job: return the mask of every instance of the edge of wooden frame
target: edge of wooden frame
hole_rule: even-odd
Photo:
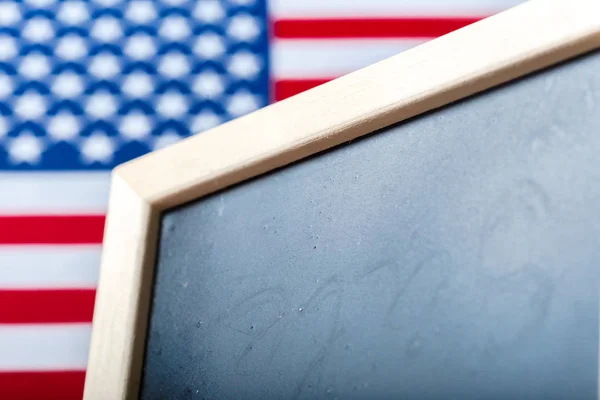
[[[353,73],[225,124],[162,150],[151,153],[116,168],[113,173],[84,395],[85,400],[137,398],[140,379],[160,212],[227,187],[372,132],[600,47],[600,0],[532,0]]]

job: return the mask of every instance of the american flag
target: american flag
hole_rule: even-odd
[[[109,182],[109,170],[120,163],[202,131],[345,74],[520,3],[519,0],[91,0],[0,0],[0,399],[77,399],[82,397]]]

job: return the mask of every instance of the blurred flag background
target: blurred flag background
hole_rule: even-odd
[[[0,399],[78,399],[82,396],[109,183],[109,170],[120,163],[211,127],[388,57],[517,4],[522,0],[88,0],[0,0]]]

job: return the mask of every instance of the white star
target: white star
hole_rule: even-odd
[[[122,31],[121,26],[119,22],[116,18],[110,17],[102,17],[96,21],[91,31],[91,35],[95,38],[101,41],[106,42],[111,42],[116,40],[122,36]]]
[[[136,34],[130,38],[127,42],[125,46],[125,53],[133,59],[138,60],[146,60],[150,58],[155,55],[156,51],[154,42],[152,38],[148,35],[144,34]]]
[[[87,101],[85,108],[86,113],[97,118],[107,118],[115,114],[117,108],[116,104],[115,99],[111,94],[103,92],[99,92],[90,96]]]
[[[185,18],[178,16],[171,16],[164,19],[161,24],[159,31],[159,35],[171,41],[181,41],[186,39],[190,34],[190,29],[187,22]]]
[[[85,40],[81,37],[77,35],[68,35],[60,39],[57,47],[55,51],[56,54],[63,59],[72,61],[80,58],[84,56],[88,53],[87,44]]]
[[[62,3],[58,12],[57,18],[66,25],[77,25],[81,24],[89,19],[89,15],[88,10],[86,6],[83,2],[70,0],[70,1]]]
[[[147,74],[143,72],[136,72],[128,75],[124,82],[122,91],[132,97],[143,97],[149,95],[154,89],[154,83],[151,77]]]
[[[193,87],[194,92],[203,97],[212,99],[222,94],[224,90],[224,84],[222,76],[214,72],[204,72],[199,74],[196,78],[194,82]]]
[[[212,33],[206,33],[201,35],[200,35],[196,41],[194,48],[194,53],[199,56],[206,59],[215,59],[219,57],[224,54],[225,50],[225,45],[223,39],[219,35]]]
[[[13,91],[13,81],[9,76],[5,74],[0,72],[0,98],[4,98],[10,95]]]
[[[46,111],[46,103],[45,98],[38,93],[33,91],[29,91],[19,96],[16,101],[15,110],[16,114],[23,119],[35,119],[41,117]]]
[[[0,3],[0,26],[10,26],[15,24],[21,20],[21,14],[17,4],[13,2],[7,2]]]
[[[159,71],[164,75],[173,78],[180,77],[188,73],[190,68],[187,57],[183,54],[179,53],[171,53],[163,56],[160,62]]]
[[[122,1],[123,0],[95,0],[96,3],[98,3],[104,7],[111,7],[116,5]]]
[[[217,126],[223,122],[222,118],[220,116],[209,110],[204,110],[198,114],[193,120],[192,127],[193,132],[196,133],[202,132]]]
[[[44,151],[44,146],[41,139],[30,133],[24,133],[13,139],[10,143],[8,149],[11,161],[15,164],[21,163],[36,164],[40,161],[42,152]]]
[[[23,37],[27,39],[32,42],[41,43],[47,42],[54,37],[54,30],[51,23],[48,19],[40,17],[35,17],[27,22],[21,33]]]
[[[229,114],[233,117],[238,117],[253,111],[257,110],[261,106],[259,98],[247,91],[239,91],[233,95],[229,98],[227,103],[226,108]]]
[[[169,146],[178,142],[183,138],[177,134],[173,132],[167,132],[169,133],[165,133],[155,139],[153,146],[153,149],[156,150],[164,148]]]
[[[214,23],[222,19],[225,15],[225,11],[224,11],[220,1],[216,0],[207,0],[198,2],[194,10],[193,15],[196,19],[206,23]]]
[[[97,162],[106,163],[111,162],[115,148],[115,146],[112,139],[101,132],[96,132],[84,140],[81,146],[81,153],[84,160],[89,163]]]
[[[255,77],[259,73],[261,68],[260,61],[256,55],[248,51],[242,50],[232,55],[228,62],[227,69],[230,73],[240,78],[245,79],[249,79]]]
[[[66,112],[62,112],[51,118],[48,127],[48,133],[51,138],[57,141],[69,141],[77,138],[80,131],[80,125],[78,119],[70,113]]]
[[[26,0],[26,3],[34,8],[43,8],[52,5],[57,0]]]
[[[140,0],[134,0],[129,3],[129,6],[126,12],[126,18],[136,23],[141,24],[148,23],[156,18],[156,11],[152,1]]]
[[[16,56],[17,52],[17,48],[16,46],[15,39],[9,36],[0,36],[0,61],[9,61]]]
[[[50,68],[49,64],[48,59],[45,55],[37,53],[33,53],[24,57],[21,62],[19,66],[19,73],[27,78],[32,79],[39,79],[46,75],[50,72]]]
[[[150,135],[152,127],[148,116],[138,111],[135,111],[128,114],[122,118],[120,126],[120,132],[126,137],[132,140],[137,140],[142,139]]]
[[[2,140],[7,134],[9,129],[8,124],[6,118],[0,115],[0,140]]]
[[[172,6],[182,5],[183,4],[189,1],[187,0],[163,0],[163,2]]]
[[[159,97],[157,107],[157,111],[162,115],[168,118],[176,118],[182,115],[187,112],[188,106],[187,102],[184,96],[179,93],[166,93]]]
[[[83,85],[82,80],[80,76],[72,72],[67,71],[62,73],[55,78],[52,87],[52,92],[56,95],[65,98],[72,98],[77,96],[81,94],[83,90]]]
[[[112,54],[108,53],[103,54],[99,54],[95,56],[90,65],[89,70],[91,74],[101,79],[106,79],[110,78],[114,76],[120,72],[121,68],[118,58]]]
[[[240,41],[250,42],[254,40],[258,36],[260,32],[260,28],[258,22],[256,18],[248,14],[241,14],[243,15],[238,15],[232,18],[227,29],[228,36],[232,37]]]

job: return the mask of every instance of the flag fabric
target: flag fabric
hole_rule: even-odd
[[[207,129],[398,53],[519,3],[519,0],[270,0],[63,0],[1,0],[0,5],[0,399],[78,399],[82,397],[111,168],[123,162]]]

